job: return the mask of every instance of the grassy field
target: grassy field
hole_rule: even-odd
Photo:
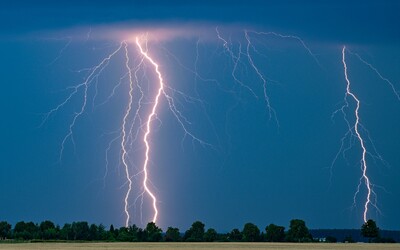
[[[400,249],[400,244],[368,244],[364,243],[344,244],[340,243],[336,244],[324,244],[312,243],[308,244],[270,243],[17,243],[15,244],[0,244],[0,249],[19,250],[69,250],[75,249],[82,250],[94,250],[98,249],[117,250],[139,249],[144,250],[150,249],[154,250],[158,249],[173,250],[209,249],[212,250],[227,249],[231,250],[252,249],[284,250],[288,249],[299,250],[338,250],[342,249],[361,250],[383,250]]]

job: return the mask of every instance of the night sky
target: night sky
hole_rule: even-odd
[[[368,214],[383,229],[399,229],[400,187],[400,101],[395,94],[400,91],[400,3],[396,1],[282,1],[169,1],[122,1],[115,1],[39,1],[1,1],[0,6],[1,102],[0,187],[0,219],[14,224],[21,220],[38,222],[48,219],[60,224],[82,220],[107,225],[124,226],[125,220],[123,200],[128,187],[121,162],[120,130],[128,98],[124,52],[117,53],[90,88],[87,108],[77,120],[73,130],[74,143],[68,138],[61,156],[61,147],[75,113],[80,109],[83,98],[81,91],[43,123],[45,114],[64,101],[72,91],[70,87],[85,81],[89,70],[118,48],[129,32],[163,30],[170,37],[151,40],[148,44],[149,53],[155,58],[175,100],[176,107],[186,119],[187,129],[207,144],[199,143],[186,134],[170,110],[165,98],[161,101],[150,138],[151,158],[149,168],[150,186],[158,198],[159,218],[157,222],[163,229],[173,225],[185,231],[196,219],[222,232],[241,227],[247,222],[253,222],[262,228],[271,223],[287,227],[292,218],[304,219],[310,228],[361,228],[366,190],[362,184],[359,194],[353,199],[361,175],[360,160],[362,151],[355,137],[346,137],[341,151],[342,138],[349,130],[341,112],[331,115],[343,106],[346,87],[342,61],[342,46],[347,48],[346,60],[353,93],[359,98],[362,135],[366,138],[368,173],[376,193],[378,210],[371,205]],[[140,200],[134,201],[140,189],[138,174],[130,200],[131,222],[143,227],[151,218],[150,200],[145,195],[141,211]],[[267,93],[273,112],[271,118],[263,93],[263,83],[246,58],[246,42],[244,30],[271,32],[293,36],[288,38],[251,33],[251,54],[254,63],[267,80]],[[143,161],[143,146],[139,141],[132,147],[130,167],[137,174]],[[146,93],[153,93],[155,75],[148,63],[140,78]],[[234,74],[240,83],[232,76],[234,61],[217,35],[216,27],[236,57],[242,48],[241,58]],[[129,45],[132,64],[141,59],[132,41]],[[353,101],[345,111],[350,124],[355,124]],[[104,103],[122,76],[121,84],[109,102]],[[143,116],[152,103],[151,97],[145,97]],[[393,83],[394,89],[379,74]],[[362,60],[378,70],[378,74]]]

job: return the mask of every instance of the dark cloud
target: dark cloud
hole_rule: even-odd
[[[102,25],[123,22],[152,21],[161,23],[168,21],[182,22],[207,21],[225,23],[246,23],[261,26],[270,30],[277,30],[304,36],[308,39],[349,43],[370,43],[375,42],[396,43],[400,42],[400,30],[398,26],[400,22],[400,1],[345,1],[291,1],[202,1],[198,2],[184,1],[121,1],[104,1],[61,1],[7,2],[1,4],[0,30],[3,36],[24,33],[39,30],[54,29],[90,25]]]

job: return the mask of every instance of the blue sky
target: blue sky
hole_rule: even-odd
[[[344,157],[340,154],[331,171],[330,167],[339,149],[347,128],[342,116],[330,117],[342,105],[346,86],[341,59],[341,50],[344,45],[370,63],[398,89],[400,84],[400,54],[399,3],[395,1],[318,1],[251,1],[231,3],[227,1],[204,1],[197,3],[152,1],[143,3],[139,1],[116,1],[112,5],[104,1],[71,3],[66,1],[4,2],[0,4],[0,41],[2,86],[1,99],[2,113],[1,132],[0,187],[3,191],[0,219],[14,223],[20,220],[35,221],[50,219],[60,224],[78,220],[122,226],[124,222],[123,202],[126,186],[120,162],[120,152],[116,144],[110,151],[106,179],[105,154],[108,144],[119,127],[126,105],[126,83],[109,103],[87,111],[80,117],[74,130],[75,148],[69,140],[60,162],[60,147],[74,113],[78,110],[82,98],[78,96],[41,126],[42,115],[61,103],[68,95],[66,88],[83,81],[86,72],[80,70],[94,66],[119,46],[120,38],[95,39],[121,27],[169,27],[169,25],[191,27],[194,34],[201,26],[212,39],[196,36],[149,43],[149,51],[156,56],[169,86],[202,100],[192,102],[177,95],[178,106],[190,122],[189,130],[212,145],[204,147],[186,137],[164,102],[154,125],[150,171],[151,182],[159,201],[160,218],[158,222],[162,227],[177,226],[184,230],[196,219],[220,231],[227,231],[251,221],[263,228],[270,223],[288,226],[289,219],[302,218],[312,228],[360,228],[365,190],[356,197],[356,207],[352,209],[353,197],[361,174],[359,160],[361,152],[356,140]],[[375,219],[381,228],[398,229],[400,218],[397,213],[400,203],[399,185],[400,169],[399,147],[400,103],[389,85],[355,55],[347,53],[348,68],[353,90],[361,101],[360,117],[384,163],[368,154],[369,176],[375,185],[380,213],[372,207],[368,217]],[[215,31],[216,25],[235,51],[245,44],[243,28],[266,32],[272,31],[301,37],[316,58],[309,54],[298,40],[256,35],[252,36],[257,53],[253,52],[255,64],[269,80],[268,94],[278,122],[269,119],[263,96],[262,82],[244,58],[236,74],[256,95],[233,80],[232,73],[233,65]],[[124,73],[124,57],[120,52],[98,79],[98,104],[104,100]],[[141,148],[139,143],[134,153],[139,160],[132,162],[132,169],[141,164]],[[144,223],[150,216],[149,199],[144,199]],[[218,84],[196,78],[192,71],[196,67],[201,77],[218,80]],[[133,206],[129,209],[135,217],[133,222],[140,225],[138,208]],[[353,102],[347,112],[350,122],[354,122],[352,115]],[[138,58],[131,43],[132,58]],[[149,65],[148,79],[153,79]]]

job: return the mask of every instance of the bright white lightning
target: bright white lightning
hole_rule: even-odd
[[[105,57],[100,63],[93,67],[81,70],[78,72],[87,71],[88,73],[83,82],[74,86],[67,88],[72,90],[64,101],[46,114],[43,121],[44,124],[49,117],[71,102],[78,94],[82,94],[82,102],[78,111],[74,113],[68,131],[61,144],[60,162],[67,142],[70,139],[75,147],[73,135],[74,129],[77,122],[86,111],[90,98],[92,98],[93,111],[96,108],[106,104],[115,96],[117,89],[121,87],[126,80],[129,91],[127,91],[128,98],[125,110],[123,114],[121,127],[116,131],[111,134],[118,134],[109,142],[105,152],[106,156],[105,158],[106,164],[103,178],[104,184],[110,163],[108,155],[113,144],[119,144],[120,151],[119,164],[124,171],[125,184],[127,188],[123,199],[125,219],[125,226],[129,226],[132,218],[130,210],[131,198],[136,181],[136,177],[143,178],[139,188],[139,194],[134,200],[134,205],[140,199],[142,208],[144,195],[149,195],[152,201],[154,213],[151,221],[156,222],[158,217],[157,198],[150,188],[149,170],[149,165],[151,154],[151,146],[148,140],[152,134],[152,125],[157,116],[157,110],[160,104],[160,99],[164,97],[169,109],[184,132],[183,141],[187,137],[191,138],[192,142],[196,142],[203,146],[213,146],[196,136],[187,128],[191,123],[178,108],[175,103],[173,94],[177,93],[189,102],[195,101],[201,103],[201,99],[195,99],[178,90],[164,84],[164,81],[158,63],[148,54],[147,47],[147,37],[136,37],[135,42],[139,52],[138,59],[134,68],[130,66],[131,62],[127,40],[122,41],[116,49]],[[98,94],[97,85],[100,76],[107,67],[112,59],[121,51],[124,51],[124,64],[125,72],[119,79],[103,102],[95,105],[95,100]],[[148,62],[154,68],[154,72],[158,78],[157,85],[157,95],[151,99],[152,108],[148,113],[144,111],[143,106],[145,99],[145,89],[142,89],[138,73],[143,70],[143,77],[147,78],[145,71],[145,62]],[[142,136],[143,132],[143,138],[142,143],[145,148],[144,161],[141,169],[135,173],[133,171],[133,163],[131,160],[131,153],[134,149],[133,143],[137,142],[137,139]],[[202,80],[215,82],[216,80],[203,78],[195,72],[197,77]],[[94,91],[92,97],[90,91],[92,88]],[[139,97],[137,101],[135,97]]]
[[[176,108],[173,97],[167,94],[166,89],[177,92],[173,89],[165,85],[163,77],[159,69],[159,66],[152,57],[148,54],[147,49],[148,48],[144,49],[142,45],[139,37],[135,37],[135,42],[141,54],[153,67],[158,79],[158,87],[157,94],[153,101],[153,105],[150,112],[147,117],[146,121],[144,122],[145,128],[145,133],[143,138],[143,142],[145,146],[145,159],[141,171],[145,175],[142,183],[144,190],[141,197],[146,193],[150,196],[154,212],[152,222],[156,222],[158,216],[157,199],[154,193],[149,188],[148,166],[150,159],[150,145],[148,139],[152,132],[151,127],[153,121],[157,115],[157,109],[159,105],[161,96],[164,96],[168,104],[169,109],[172,113],[182,128],[184,132],[184,137],[189,136],[193,141],[197,142],[201,145],[206,146],[211,146],[209,143],[205,142],[197,137],[186,128],[185,124],[191,124],[184,115]],[[137,79],[135,71],[135,77],[137,81]],[[144,41],[147,43],[147,40]],[[179,92],[177,93],[184,94]],[[143,91],[142,96],[143,98]],[[140,106],[140,100],[139,103]]]
[[[142,141],[146,144],[145,159],[143,166],[144,179],[143,180],[143,186],[146,193],[151,197],[154,211],[154,215],[152,221],[154,224],[157,220],[158,213],[157,204],[157,200],[155,196],[148,187],[148,164],[149,160],[150,146],[148,141],[148,137],[151,132],[151,123],[153,118],[156,114],[157,107],[159,103],[159,100],[164,88],[163,78],[159,70],[158,64],[148,55],[147,51],[144,51],[139,41],[139,37],[136,37],[136,44],[139,49],[141,54],[153,65],[159,80],[159,87],[156,96],[154,100],[154,104],[149,115],[147,119],[146,126],[146,131]]]
[[[362,171],[362,175],[360,179],[360,183],[356,192],[355,196],[357,195],[360,189],[360,185],[362,180],[364,180],[364,184],[367,190],[367,194],[366,199],[364,206],[363,218],[364,222],[367,222],[367,215],[369,206],[371,202],[371,193],[373,192],[372,185],[368,176],[367,173],[368,168],[366,160],[367,151],[364,140],[359,131],[361,126],[360,121],[359,113],[360,105],[360,101],[356,96],[351,90],[351,83],[348,77],[348,73],[345,54],[346,50],[345,45],[342,50],[342,63],[343,63],[345,79],[347,84],[346,89],[345,98],[346,106],[348,106],[348,99],[349,95],[356,103],[356,107],[354,113],[356,120],[354,126],[354,130],[357,138],[360,144],[362,150],[361,165]]]

